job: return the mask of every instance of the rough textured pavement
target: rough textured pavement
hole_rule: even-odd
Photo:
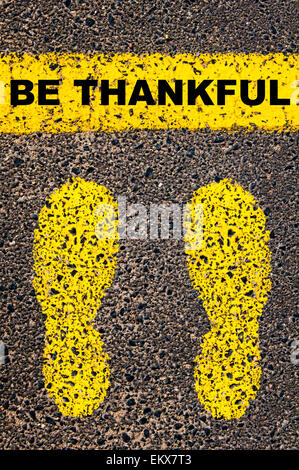
[[[296,338],[296,293],[296,178],[295,159],[298,149],[295,134],[195,132],[174,131],[137,131],[109,134],[46,135],[38,133],[27,136],[0,135],[1,164],[1,271],[0,275],[1,313],[0,337],[7,345],[10,362],[0,366],[0,447],[4,449],[174,449],[279,449],[294,449],[296,445],[295,415],[296,391],[296,367],[290,360],[291,344]],[[96,324],[111,360],[111,386],[102,407],[87,418],[67,418],[61,415],[43,387],[42,358],[45,332],[41,310],[32,287],[32,244],[39,211],[50,193],[70,177],[78,175],[113,189],[114,195],[125,195],[130,203],[186,202],[196,188],[222,178],[233,178],[258,199],[267,216],[267,229],[271,231],[272,271],[272,290],[260,321],[262,381],[257,397],[241,420],[214,420],[199,402],[194,390],[193,361],[198,353],[202,336],[209,331],[209,321],[190,282],[186,264],[183,241],[122,241],[115,278],[99,310]],[[67,1],[62,2],[48,1],[2,1],[0,7],[0,31],[1,53],[26,52],[36,54],[49,51],[161,53],[196,52],[295,52],[297,6],[295,1],[162,2],[144,1]]]

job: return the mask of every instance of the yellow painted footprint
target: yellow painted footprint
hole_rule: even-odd
[[[33,282],[37,297],[46,316],[46,333],[43,370],[46,387],[50,396],[54,398],[59,410],[66,416],[90,415],[104,399],[108,388],[110,371],[108,363],[109,357],[103,350],[100,335],[93,327],[93,322],[105,291],[111,284],[116,266],[116,254],[118,250],[117,233],[117,203],[104,186],[78,178],[65,184],[51,195],[39,215],[39,227],[34,234],[34,265],[35,277]]]
[[[186,252],[188,256],[187,263],[190,275],[194,288],[198,290],[211,324],[211,330],[204,337],[200,355],[195,358],[195,387],[200,401],[215,418],[240,418],[245,412],[250,400],[255,398],[259,385],[261,375],[258,330],[258,318],[267,299],[267,295],[271,287],[269,276],[270,270],[269,232],[265,230],[265,216],[262,210],[258,207],[254,197],[240,186],[228,180],[224,180],[219,183],[213,183],[196,191],[189,206],[191,216],[186,225]],[[195,208],[201,205],[203,210],[203,232],[195,220]]]

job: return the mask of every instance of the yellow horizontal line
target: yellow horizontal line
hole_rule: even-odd
[[[3,55],[0,59],[0,133],[27,134],[37,132],[54,133],[96,131],[110,132],[131,129],[153,129],[186,128],[192,130],[204,128],[233,131],[243,129],[247,130],[262,129],[267,132],[298,129],[299,114],[296,104],[298,93],[298,55],[270,54],[203,54],[198,56],[187,54],[168,56],[157,54],[140,56],[129,54],[114,55],[52,54],[39,55]],[[16,91],[25,89],[15,80],[27,80],[32,82],[32,105],[16,104]],[[244,103],[241,93],[241,85],[248,88],[248,97],[253,101],[258,95],[257,80],[264,81],[264,98],[261,103],[254,106]],[[43,80],[59,80],[59,84],[46,87],[57,89],[57,93],[46,95],[46,101],[58,99],[58,104],[42,104]],[[90,104],[82,104],[82,85],[75,85],[74,80],[94,80],[93,86],[88,87]],[[103,97],[104,87],[114,89],[124,87],[125,95]],[[277,100],[286,100],[290,103],[271,104],[270,95],[271,86]],[[196,98],[196,87],[208,79],[209,83]],[[141,100],[145,91],[149,92],[153,102]],[[171,98],[171,89],[176,92],[177,104]],[[141,80],[146,82],[147,90],[139,84]],[[26,95],[19,93],[17,99],[25,99]],[[221,104],[221,99],[225,99],[225,105]],[[226,94],[230,90],[235,94]]]

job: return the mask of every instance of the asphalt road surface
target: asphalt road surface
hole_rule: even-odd
[[[204,131],[193,132],[181,130],[161,131],[136,130],[110,134],[98,133],[47,135],[42,133],[20,136],[0,135],[1,207],[1,269],[0,276],[1,314],[0,337],[8,348],[9,362],[0,366],[0,449],[292,449],[296,448],[295,414],[296,392],[296,367],[291,361],[291,344],[296,338],[296,251],[296,179],[295,158],[298,151],[295,133],[232,133]],[[98,313],[96,324],[111,360],[111,384],[103,405],[90,416],[82,418],[63,417],[43,386],[42,363],[45,330],[41,309],[33,290],[32,247],[38,214],[51,192],[72,176],[80,176],[113,189],[114,195],[125,195],[129,203],[187,202],[196,188],[224,178],[232,178],[255,196],[267,215],[267,229],[271,231],[272,271],[272,290],[260,321],[260,329],[262,380],[257,397],[240,420],[216,420],[208,414],[198,400],[194,388],[193,361],[199,350],[202,336],[210,330],[208,318],[190,282],[182,240],[122,240],[115,277]],[[176,1],[38,1],[0,1],[0,53],[21,52],[36,54],[48,52],[154,53],[251,52],[278,52],[295,53],[298,6],[295,1]]]

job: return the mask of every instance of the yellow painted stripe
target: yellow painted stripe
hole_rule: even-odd
[[[224,180],[198,189],[191,200],[191,218],[197,204],[203,205],[203,230],[202,243],[200,249],[185,249],[188,256],[188,267],[193,286],[198,291],[211,323],[211,331],[205,335],[201,347],[201,353],[196,357],[195,378],[195,387],[200,401],[214,417],[229,419],[241,417],[258,391],[261,375],[258,330],[258,319],[261,313],[271,287],[270,270],[269,232],[265,230],[265,216],[262,210],[258,207],[254,197],[240,186],[228,180]],[[192,238],[191,228],[195,230],[189,222],[186,239]]]
[[[33,282],[37,297],[41,305],[45,320],[46,332],[43,370],[46,387],[50,396],[55,399],[59,409],[65,416],[78,416],[91,414],[103,401],[109,386],[110,369],[108,363],[109,358],[102,348],[101,334],[94,329],[93,322],[105,291],[111,284],[116,266],[116,254],[118,250],[117,235],[117,203],[105,187],[77,178],[72,183],[68,182],[51,195],[39,215],[39,227],[34,234],[34,265],[35,277]],[[112,230],[114,237],[99,238],[95,232],[101,228],[106,233]],[[102,212],[98,207],[111,208]]]
[[[254,129],[259,128],[266,131],[279,130],[277,131],[298,129],[299,118],[296,100],[291,97],[298,92],[294,88],[298,75],[298,56],[280,54],[262,55],[261,54],[205,54],[197,56],[186,54],[179,54],[172,57],[158,54],[139,56],[128,54],[110,56],[77,54],[13,55],[3,55],[0,59],[0,80],[4,85],[4,97],[0,96],[0,132],[17,134],[30,133],[38,131],[53,133],[87,131],[121,131],[127,129],[153,129],[186,128],[193,130],[207,127],[216,130]],[[118,80],[126,80],[127,97],[131,96],[136,80],[146,80],[155,100],[157,100],[157,80],[166,80],[171,84],[176,80],[183,80],[183,105],[174,105],[170,100],[164,105],[147,105],[143,102],[139,102],[134,106],[116,104],[116,97],[111,97],[109,105],[101,105],[101,91],[98,87],[93,90],[90,105],[81,105],[81,88],[74,86],[74,80],[88,79],[110,80],[110,86],[116,87]],[[217,102],[217,80],[237,80],[235,96],[227,96],[225,106],[215,105],[204,105],[199,97],[195,105],[187,105],[187,80],[194,80],[198,83],[208,79],[214,81],[207,89],[213,103]],[[10,81],[12,80],[31,80],[34,84],[35,101],[30,105],[12,107],[10,103]],[[61,79],[58,93],[60,105],[37,105],[37,81],[50,79]],[[254,107],[246,105],[240,99],[240,80],[251,80],[250,95],[254,98],[256,94],[256,83],[258,79],[266,81],[266,97],[263,103]],[[270,79],[279,81],[279,98],[291,99],[291,105],[269,105],[269,83]]]

